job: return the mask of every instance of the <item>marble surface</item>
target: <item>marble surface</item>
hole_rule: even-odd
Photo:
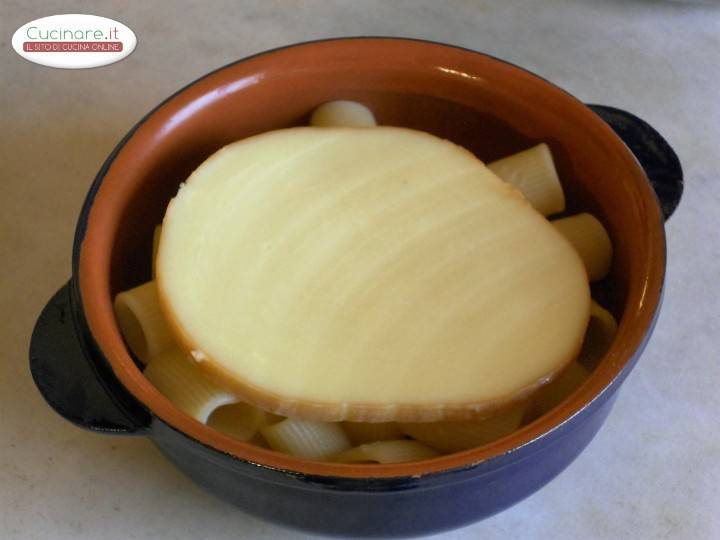
[[[73,227],[86,190],[104,158],[131,125],[162,98],[207,71],[248,54],[297,41],[344,35],[392,35],[434,39],[488,52],[534,70],[584,100],[626,108],[651,122],[675,147],[686,170],[686,195],[668,226],[669,256],[665,303],[654,336],[642,360],[627,381],[605,428],[576,462],[546,488],[506,512],[440,538],[720,539],[720,429],[719,295],[720,259],[720,100],[720,5],[712,3],[625,0],[451,1],[316,1],[100,2],[3,0],[0,4],[0,227],[0,336],[4,345],[0,357],[0,537],[7,540],[53,539],[290,539],[304,536],[260,521],[206,494],[169,465],[147,440],[113,438],[86,433],[61,420],[47,407],[33,385],[27,367],[28,342],[34,320],[47,299],[68,278]],[[140,44],[127,60],[109,67],[77,71],[48,69],[24,61],[9,48],[10,37],[18,26],[36,17],[70,12],[92,13],[118,19],[135,30]]]

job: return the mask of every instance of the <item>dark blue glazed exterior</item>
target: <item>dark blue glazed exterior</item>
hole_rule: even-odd
[[[503,455],[466,468],[414,477],[359,479],[305,475],[252,464],[212,449],[176,430],[142,408],[116,381],[84,332],[75,327],[82,319],[82,311],[71,301],[70,282],[55,295],[43,312],[34,331],[31,349],[31,366],[36,383],[50,404],[65,418],[82,427],[106,433],[143,435],[151,438],[167,458],[192,479],[213,493],[253,514],[277,523],[322,534],[359,537],[418,536],[462,526],[494,514],[516,503],[542,487],[570,464],[590,442],[607,417],[619,387],[639,355],[641,350],[612,385],[581,411],[538,439]],[[61,357],[65,362],[47,362]]]
[[[647,331],[642,345],[611,384],[574,415],[537,438],[502,455],[466,467],[410,477],[380,478],[355,478],[307,475],[251,463],[208,447],[165,423],[144,407],[119,383],[88,329],[80,297],[78,281],[78,256],[94,197],[116,155],[136,129],[136,125],[109,157],[91,188],[77,226],[72,278],[47,304],[34,329],[30,352],[31,371],[39,389],[51,406],[65,418],[82,427],[100,432],[149,436],[168,459],[197,483],[254,515],[285,525],[322,534],[360,537],[417,536],[463,526],[503,510],[535,492],[567,467],[594,437],[608,415],[619,388],[641,353],[653,328]],[[682,187],[682,171],[674,153],[654,130],[633,116],[616,109],[594,106],[594,110],[611,124],[640,159],[656,188],[668,216],[679,200]]]
[[[332,535],[362,537],[394,537],[423,535],[463,526],[496,513],[516,503],[542,487],[570,464],[589,443],[605,420],[616,396],[613,389],[550,434],[520,449],[465,469],[427,475],[417,479],[409,478],[363,480],[281,474],[241,462],[230,456],[211,454],[168,426],[159,424],[153,427],[151,436],[166,456],[197,483],[255,515],[300,529]]]

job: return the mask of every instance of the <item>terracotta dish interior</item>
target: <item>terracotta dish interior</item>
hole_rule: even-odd
[[[149,115],[125,143],[110,166],[94,201],[80,254],[79,273],[82,302],[91,331],[122,384],[160,419],[207,445],[246,460],[281,469],[314,474],[353,477],[383,477],[415,475],[464,466],[507,452],[545,433],[582,408],[617,376],[644,340],[658,306],[664,271],[664,232],[659,208],[644,173],[632,154],[604,122],[572,96],[527,71],[476,52],[428,42],[377,38],[358,38],[307,43],[261,54],[216,71],[185,88]],[[150,279],[152,231],[161,222],[167,203],[192,170],[217,149],[230,142],[269,130],[306,123],[310,112],[320,103],[336,99],[358,100],[372,108],[381,124],[403,126],[424,130],[462,145],[487,162],[544,141],[551,146],[568,197],[570,213],[585,209],[603,220],[613,240],[615,256],[611,275],[592,292],[621,319],[617,340],[590,379],[560,406],[514,434],[486,446],[422,462],[394,465],[338,465],[297,459],[234,440],[194,420],[177,409],[147,382],[127,351],[114,319],[111,301],[116,293]]]

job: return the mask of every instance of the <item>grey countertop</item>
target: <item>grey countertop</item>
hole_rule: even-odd
[[[665,539],[720,539],[720,392],[720,287],[720,181],[716,178],[720,167],[720,4],[630,0],[444,1],[322,1],[96,2],[3,0],[0,4],[0,116],[4,130],[0,143],[0,251],[5,265],[0,276],[0,334],[5,345],[0,366],[0,537],[7,539],[171,539],[302,538],[299,534],[264,523],[208,495],[169,465],[146,439],[115,439],[83,432],[60,419],[47,407],[33,385],[27,369],[28,340],[34,320],[47,299],[69,276],[70,249],[75,220],[88,186],[105,157],[130,126],[163,97],[207,71],[254,52],[294,42],[332,36],[357,35],[408,36],[443,41],[487,52],[536,71],[586,101],[622,107],[644,118],[664,134],[677,151],[685,168],[686,192],[679,208],[667,226],[669,257],[664,306],[653,337],[643,357],[627,381],[605,427],[579,459],[547,487],[506,512],[466,528],[445,534],[443,538]],[[138,48],[128,59],[108,67],[79,71],[47,69],[22,60],[8,45],[15,29],[33,18],[65,12],[93,13],[122,21],[138,34]]]

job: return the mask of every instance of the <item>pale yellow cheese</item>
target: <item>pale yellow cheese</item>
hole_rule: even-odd
[[[163,224],[157,262],[157,278],[162,306],[180,343],[199,360],[198,366],[249,402],[279,414],[329,421],[426,421],[471,418],[525,395],[576,356],[589,317],[590,295],[583,264],[569,243],[513,188],[500,180],[467,150],[426,133],[402,128],[379,127],[371,129],[335,128],[296,128],[266,133],[227,146],[206,160],[190,177],[169,205]]]

